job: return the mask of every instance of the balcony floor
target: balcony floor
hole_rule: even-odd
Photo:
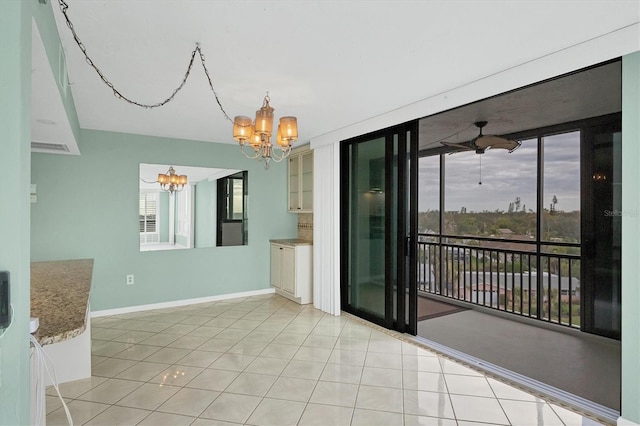
[[[537,381],[620,412],[621,350],[619,341],[577,332],[569,334],[532,325],[473,310],[472,309],[418,322],[418,336]]]

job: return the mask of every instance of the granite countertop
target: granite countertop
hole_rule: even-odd
[[[303,245],[313,245],[312,241],[307,240],[295,239],[271,239],[270,242],[273,243],[284,245],[294,246]]]
[[[92,281],[93,259],[35,262],[31,262],[31,317],[39,317],[39,328],[34,335],[41,345],[56,343],[78,336],[85,330],[88,310],[89,295]]]

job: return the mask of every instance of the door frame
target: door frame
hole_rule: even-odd
[[[340,246],[342,254],[340,264],[340,281],[341,309],[386,328],[415,335],[417,331],[417,283],[416,279],[417,217],[417,188],[418,172],[417,168],[418,120],[409,122],[345,140],[340,142],[340,170],[341,182],[345,182],[350,170],[355,164],[348,151],[349,146],[381,138],[385,138],[385,187],[392,196],[385,196],[385,260],[384,319],[349,305],[349,235],[352,231],[349,227],[350,184],[342,183],[340,187]],[[395,200],[397,208],[397,232],[392,237],[393,204]],[[397,266],[397,275],[394,307],[393,268],[394,260]]]

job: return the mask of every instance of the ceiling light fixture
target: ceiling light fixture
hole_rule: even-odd
[[[521,146],[521,142],[515,140],[511,140],[495,135],[484,135],[482,129],[489,123],[486,121],[478,121],[473,124],[479,129],[479,135],[470,141],[458,143],[443,141],[439,141],[442,145],[457,149],[453,153],[461,151],[474,151],[478,154],[483,154],[488,149],[495,149],[499,148],[508,150],[509,154]]]
[[[160,183],[161,190],[165,192],[169,192],[172,193],[181,191],[188,182],[188,179],[186,175],[177,175],[173,167],[171,166],[165,174],[158,174],[157,182]]]
[[[233,133],[234,139],[239,142],[241,151],[247,158],[254,159],[265,162],[265,169],[269,168],[270,161],[280,162],[290,154],[293,142],[298,138],[297,120],[296,117],[290,116],[281,117],[279,123],[276,134],[276,144],[280,150],[279,156],[274,150],[274,146],[271,142],[271,138],[273,131],[274,108],[269,105],[270,99],[268,91],[264,98],[262,107],[257,111],[254,123],[249,116],[236,116],[234,120]],[[251,154],[247,154],[244,149],[246,143],[255,151]]]

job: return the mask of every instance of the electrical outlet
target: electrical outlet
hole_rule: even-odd
[[[133,285],[134,283],[134,275],[132,274],[130,274],[126,276],[126,284],[129,285]]]

